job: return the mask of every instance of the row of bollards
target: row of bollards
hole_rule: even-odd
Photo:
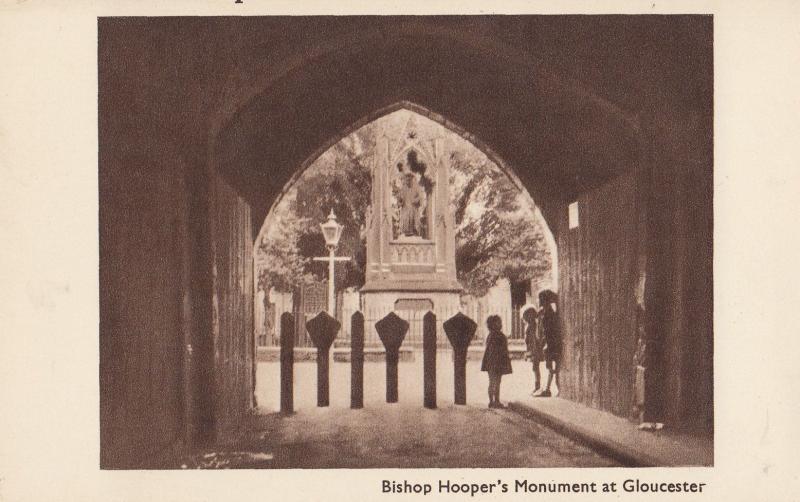
[[[317,349],[317,404],[321,407],[329,406],[329,364],[330,348],[341,326],[338,321],[324,311],[306,323],[306,328],[312,341]],[[454,362],[454,400],[457,405],[466,405],[466,364],[468,348],[478,325],[470,318],[459,312],[442,325],[453,348]],[[389,404],[398,402],[398,368],[400,348],[409,328],[408,322],[392,312],[374,324],[385,349],[386,375],[386,400]],[[295,326],[292,314],[284,313],[281,317],[280,355],[281,393],[281,413],[293,413],[293,377]],[[423,406],[430,409],[436,409],[436,315],[429,311],[423,318]],[[364,318],[360,312],[355,312],[351,319],[351,409],[363,408]]]

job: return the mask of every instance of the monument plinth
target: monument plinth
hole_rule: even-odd
[[[444,153],[442,136],[425,137],[417,131],[413,117],[399,136],[389,138],[385,133],[378,137],[373,163],[371,203],[367,217],[367,262],[365,284],[361,289],[364,310],[370,318],[379,318],[393,311],[402,316],[404,311],[433,311],[439,319],[447,319],[459,310],[461,287],[456,279],[455,260],[455,219],[449,204],[449,155]]]

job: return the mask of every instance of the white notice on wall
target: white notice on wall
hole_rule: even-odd
[[[573,229],[579,227],[579,211],[578,202],[576,201],[569,205],[568,209],[569,229]]]

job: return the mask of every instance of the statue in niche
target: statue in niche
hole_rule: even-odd
[[[424,194],[414,174],[410,172],[407,172],[402,174],[401,185],[397,196],[399,207],[399,234],[405,236],[421,236],[422,232],[421,223],[420,206],[423,204]],[[400,168],[402,164],[397,165]]]
[[[396,229],[396,237],[427,237],[427,222],[426,211],[428,200],[433,184],[426,175],[427,166],[418,160],[417,151],[411,150],[407,153],[406,162],[398,162],[397,169],[400,174],[399,186],[395,185],[395,197],[397,202],[398,218]]]

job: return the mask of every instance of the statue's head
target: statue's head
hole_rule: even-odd
[[[408,151],[407,156],[407,163],[409,168],[411,172],[417,173],[424,177],[427,168],[426,164],[418,160],[418,155],[417,151],[412,149]]]

